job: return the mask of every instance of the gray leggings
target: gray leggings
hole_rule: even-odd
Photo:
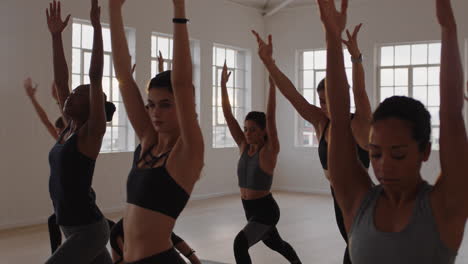
[[[61,264],[65,263],[70,264],[112,264],[112,260],[106,247],[110,234],[109,226],[106,219],[104,218],[98,222],[89,225],[77,226],[59,226],[67,239],[46,262],[46,264]]]

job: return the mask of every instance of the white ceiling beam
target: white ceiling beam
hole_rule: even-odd
[[[275,7],[274,7],[265,13],[264,16],[271,16],[275,14],[288,5],[294,1],[295,0],[283,0],[283,2],[279,4]]]

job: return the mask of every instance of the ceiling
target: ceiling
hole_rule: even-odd
[[[286,0],[229,0],[227,1],[235,2],[242,5],[256,8],[263,11],[268,11],[278,6]],[[289,7],[294,7],[309,6],[314,5],[316,4],[316,0],[295,0],[293,1],[286,6]],[[350,4],[354,3],[358,3],[366,1],[367,0],[349,0]],[[337,2],[340,0],[334,0]]]

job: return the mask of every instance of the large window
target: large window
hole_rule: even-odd
[[[133,151],[135,146],[134,132],[129,123],[120,94],[118,84],[113,66],[111,42],[110,35],[110,27],[102,25],[103,36],[104,56],[104,68],[102,84],[103,91],[107,96],[107,100],[112,102],[116,105],[116,110],[112,122],[107,123],[107,129],[102,143],[101,152],[114,152]],[[93,28],[89,22],[80,20],[74,20],[73,27],[72,52],[72,89],[82,84],[89,84],[90,82],[88,74],[91,60],[93,41]]]
[[[385,45],[380,47],[379,52],[378,81],[379,89],[379,99],[382,101],[389,97],[396,95],[408,96],[416,99],[422,102],[427,108],[431,114],[432,132],[432,143],[433,149],[439,149],[439,109],[440,103],[439,86],[440,58],[441,46],[440,42],[427,42],[425,43],[418,43],[391,45]]]
[[[228,69],[232,73],[227,84],[228,95],[231,103],[232,111],[242,128],[243,126],[243,120],[249,108],[249,91],[246,78],[248,78],[247,74],[248,70],[246,51],[240,49],[227,47],[220,45],[214,45],[213,50],[213,83],[212,106],[213,129],[212,142],[213,148],[218,148],[235,147],[236,145],[227,126],[223,113],[222,107],[221,84],[221,75],[224,63],[226,61]]]
[[[300,91],[308,102],[320,108],[320,101],[316,89],[321,80],[325,78],[326,74],[326,49],[319,49],[317,50],[307,50],[299,52],[299,74],[298,78],[299,88]],[[312,124],[309,123],[297,114],[297,122],[296,145],[306,147],[318,147],[318,142],[315,130]],[[352,85],[352,63],[348,52],[345,48],[344,52],[345,66],[349,84]],[[351,102],[351,112],[354,112],[355,108],[352,89],[350,89]]]

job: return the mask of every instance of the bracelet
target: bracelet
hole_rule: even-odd
[[[173,18],[173,23],[182,24],[186,24],[191,20],[184,18]]]
[[[190,258],[193,254],[194,256],[194,254],[196,251],[192,249],[191,249],[189,253],[186,255],[185,256],[186,258]]]
[[[358,58],[353,58],[353,56],[351,56],[351,59],[352,63],[362,63],[363,61],[363,57],[361,53]]]

